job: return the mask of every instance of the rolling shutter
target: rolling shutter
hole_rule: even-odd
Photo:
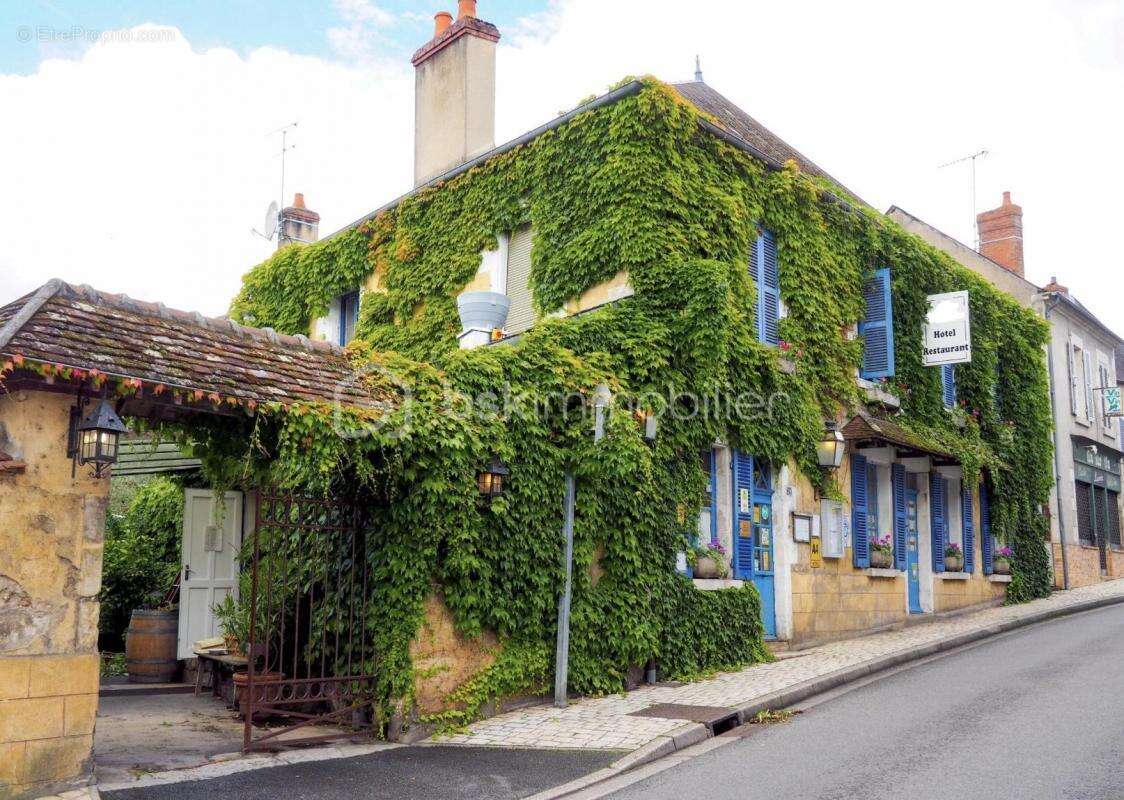
[[[524,226],[511,234],[508,252],[507,287],[507,295],[510,301],[510,307],[504,328],[509,335],[523,332],[532,326],[536,320],[530,283],[532,264],[531,256],[533,241],[533,230],[531,226]]]
[[[994,557],[990,513],[990,501],[986,481],[981,481],[979,488],[980,496],[981,550],[983,562],[983,570],[985,575],[992,574]]]
[[[889,269],[878,269],[871,280],[867,282],[864,288],[864,298],[866,306],[866,316],[859,326],[859,333],[864,341],[863,358],[861,376],[865,379],[873,379],[893,376],[895,372],[891,286]]]
[[[894,552],[895,568],[904,571],[907,567],[907,531],[908,527],[906,501],[906,476],[905,467],[900,464],[893,464],[891,468],[893,510]]]
[[[867,509],[868,508],[867,459],[860,454],[852,454],[851,465],[853,532],[853,563],[856,568],[870,568],[870,554]]]
[[[967,482],[961,481],[961,500],[962,510],[964,571],[970,574],[974,572],[974,534],[973,503],[971,486]]]
[[[945,569],[944,550],[947,539],[946,526],[946,483],[938,472],[934,471],[930,473],[930,505],[933,573],[943,573]]]
[[[956,390],[954,367],[953,365],[942,365],[941,370],[942,398],[945,407],[950,409],[955,408],[957,399]]]
[[[758,237],[751,250],[750,269],[757,286],[757,316],[758,338],[761,343],[776,346],[779,342],[780,289],[775,236],[765,229],[760,229]]]

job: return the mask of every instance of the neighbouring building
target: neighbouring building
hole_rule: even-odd
[[[1056,483],[1050,498],[1050,533],[1056,587],[1077,587],[1124,575],[1124,550],[1121,546],[1121,462],[1124,457],[1120,419],[1105,415],[1103,388],[1120,386],[1121,339],[1053,277],[1043,288],[1025,278],[1022,208],[1012,202],[1010,192],[1005,192],[999,207],[980,213],[977,220],[980,248],[978,252],[896,206],[887,211],[892,219],[946,253],[1049,321],[1051,333],[1048,356],[1053,409]]]

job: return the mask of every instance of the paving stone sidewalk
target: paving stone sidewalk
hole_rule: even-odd
[[[683,726],[683,720],[627,716],[657,703],[744,707],[763,697],[839,670],[930,645],[1001,624],[1035,617],[1043,613],[1124,596],[1124,579],[1054,594],[1050,597],[1022,605],[993,607],[915,626],[822,645],[783,659],[678,687],[648,687],[624,694],[574,701],[564,710],[545,705],[508,713],[473,724],[466,732],[433,739],[445,743],[506,747],[637,750]]]

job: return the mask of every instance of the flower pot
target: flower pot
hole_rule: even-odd
[[[998,558],[993,561],[993,574],[1009,575],[1011,571],[1010,561],[1005,558]]]
[[[954,556],[945,554],[945,572],[960,572],[963,568],[963,555],[956,555]]]
[[[872,550],[870,554],[870,564],[872,568],[883,569],[891,568],[892,564],[892,553],[884,550]]]
[[[712,579],[720,577],[721,570],[717,561],[710,557],[699,557],[696,562],[693,572],[693,577],[701,579]]]

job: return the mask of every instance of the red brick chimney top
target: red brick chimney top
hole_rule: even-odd
[[[980,243],[979,252],[1020,277],[1024,276],[1022,208],[1012,202],[1010,191],[1004,191],[1002,204],[997,208],[977,214],[977,224]]]
[[[305,202],[303,193],[298,192],[294,194],[294,199],[292,205],[282,210],[282,216],[288,219],[295,219],[311,223],[318,223],[320,220],[320,215],[312,210],[307,209]]]
[[[460,0],[457,20],[448,25],[445,21],[452,17],[446,12],[441,12],[437,15],[434,38],[416,51],[412,59],[412,64],[417,67],[432,56],[465,35],[472,35],[497,43],[500,38],[500,30],[491,23],[476,18],[476,0]]]
[[[1055,293],[1068,294],[1069,292],[1067,287],[1058,283],[1056,275],[1051,277],[1051,282],[1044,287],[1042,291],[1048,293]]]

